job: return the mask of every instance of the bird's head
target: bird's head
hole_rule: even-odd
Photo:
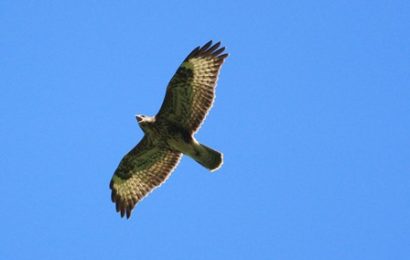
[[[155,117],[153,117],[142,115],[136,115],[136,119],[138,123],[144,132],[145,132],[149,131],[150,127],[151,124],[155,122]]]

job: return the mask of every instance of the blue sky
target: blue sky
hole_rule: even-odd
[[[410,101],[410,5],[408,1],[254,1],[0,1],[0,73],[1,77],[0,116],[1,214],[0,259],[349,259],[410,259]],[[218,85],[216,103],[197,136],[200,141],[223,152],[226,161],[220,170],[212,174],[185,156],[169,180],[138,205],[130,220],[120,219],[110,199],[109,181],[122,156],[140,140],[142,133],[134,118],[135,114],[155,114],[161,104],[167,83],[182,60],[193,48],[210,40],[222,41],[230,55],[223,66]]]

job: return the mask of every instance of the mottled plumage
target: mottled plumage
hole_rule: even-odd
[[[201,47],[195,48],[186,58],[180,66],[168,85],[165,98],[159,112],[153,117],[138,115],[137,120],[145,135],[138,145],[133,148],[121,161],[110,183],[110,187],[112,191],[112,200],[116,205],[116,210],[123,216],[130,217],[132,210],[140,200],[166,180],[177,165],[182,155],[186,154],[211,171],[218,169],[222,165],[223,159],[222,154],[204,145],[198,143],[193,135],[199,129],[214,101],[216,83],[221,66],[228,54],[223,53],[225,48],[220,48],[220,42],[213,45],[211,41]]]

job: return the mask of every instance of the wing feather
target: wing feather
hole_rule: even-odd
[[[226,48],[220,46],[220,42],[213,45],[211,40],[203,46],[195,48],[185,59],[178,69],[168,85],[164,101],[159,112],[156,116],[157,120],[166,120],[178,124],[185,129],[193,133],[197,131],[206,117],[214,101],[215,93],[215,89],[219,72],[224,61],[228,54],[222,54]]]
[[[129,218],[133,209],[137,203],[150,193],[151,191],[165,182],[179,162],[181,154],[168,148],[155,145],[145,136],[137,146],[132,149],[129,153],[124,156],[114,174],[110,183],[110,187],[112,191],[111,197],[116,206],[116,210],[121,214],[121,218],[125,216]]]

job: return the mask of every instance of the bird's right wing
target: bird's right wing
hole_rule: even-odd
[[[168,148],[152,144],[149,139],[145,136],[137,146],[132,149],[129,153],[124,156],[114,174],[110,183],[110,187],[112,191],[112,200],[116,205],[116,210],[120,213],[122,218],[125,214],[129,218],[132,210],[138,202],[167,179],[180,160],[181,154]]]

